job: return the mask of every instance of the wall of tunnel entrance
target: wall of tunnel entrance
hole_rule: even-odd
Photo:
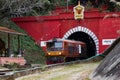
[[[98,39],[94,33],[90,30],[89,29],[84,27],[79,26],[74,28],[73,28],[66,32],[64,36],[63,35],[63,39],[67,39],[79,41],[85,42],[87,46],[87,54],[88,58],[94,56],[99,53],[99,43]]]

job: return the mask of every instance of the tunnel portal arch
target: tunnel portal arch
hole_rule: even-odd
[[[91,54],[93,55],[90,55],[91,53],[90,54],[91,50],[88,51],[88,53],[90,56],[89,57],[93,56],[99,53],[99,41],[97,37],[94,33],[95,32],[93,32],[89,29],[85,27],[78,26],[78,27],[73,28],[66,32],[64,36],[63,35],[63,39],[73,39],[78,41],[82,41],[86,43],[88,47],[86,48],[92,48],[90,47],[93,46],[92,49],[93,48],[92,52],[94,49],[94,53]],[[92,42],[93,45],[90,45]],[[89,44],[90,46],[88,46]],[[79,36],[79,37],[78,38],[78,36]],[[83,38],[80,38],[81,37]]]

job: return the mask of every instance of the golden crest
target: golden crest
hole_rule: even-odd
[[[77,19],[83,19],[84,17],[84,7],[80,5],[80,1],[79,1],[77,6],[74,7],[74,18]]]

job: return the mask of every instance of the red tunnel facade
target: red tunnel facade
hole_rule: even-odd
[[[120,30],[120,13],[116,12],[99,12],[98,10],[94,9],[87,11],[84,12],[84,19],[80,20],[76,20],[74,19],[74,15],[73,11],[65,12],[59,9],[56,9],[56,11],[54,11],[55,14],[44,16],[36,16],[26,17],[16,18],[12,18],[12,22],[13,20],[18,26],[24,30],[35,40],[37,44],[43,47],[45,47],[45,43],[44,42],[48,40],[56,37],[58,38],[62,38],[66,39],[70,38],[70,36],[76,33],[79,38],[81,37],[78,35],[82,33],[85,33],[85,35],[88,35],[92,40],[95,46],[96,52],[96,54],[101,54],[115,39],[119,36]],[[86,39],[84,35],[83,37],[85,39]],[[75,40],[74,36],[73,37]],[[78,32],[79,34],[77,34]]]

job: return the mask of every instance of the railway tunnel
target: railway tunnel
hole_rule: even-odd
[[[86,43],[87,51],[87,58],[89,58],[96,55],[96,47],[94,41],[91,36],[84,32],[80,31],[76,32],[72,34],[67,38],[71,40],[81,41]]]
[[[93,31],[86,27],[78,26],[76,27],[75,27],[69,30],[65,33],[63,37],[64,39],[68,39],[72,40],[81,41],[86,43],[87,53],[87,57],[85,58],[89,58],[98,54],[99,54],[99,40],[95,33]]]

